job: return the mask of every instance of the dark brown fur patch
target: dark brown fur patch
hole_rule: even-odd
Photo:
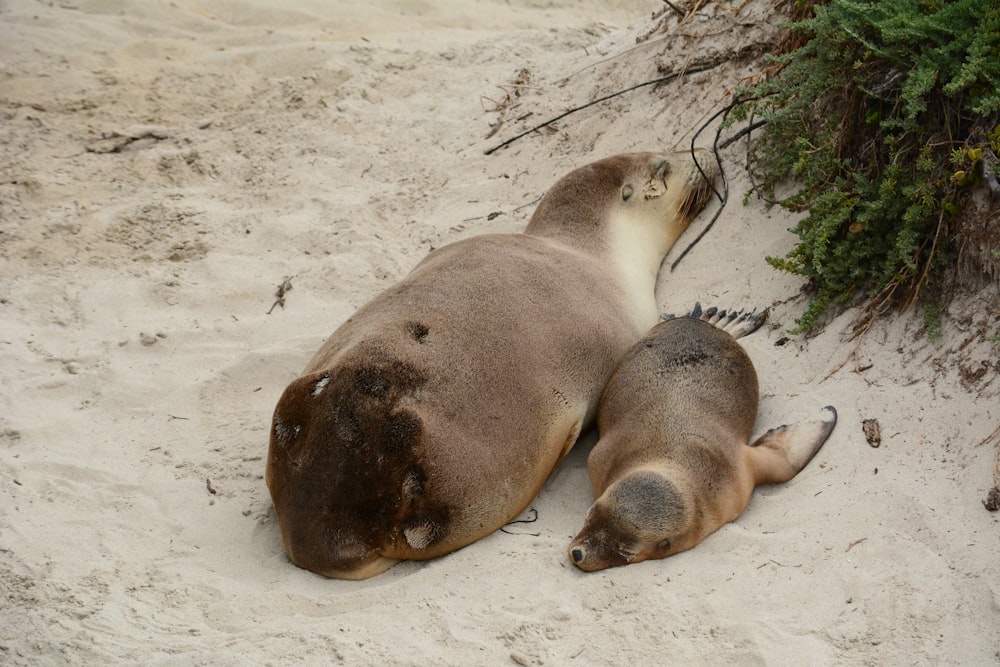
[[[434,501],[420,458],[424,427],[418,414],[404,404],[427,383],[427,376],[417,368],[397,359],[379,358],[378,353],[358,351],[324,374],[304,376],[288,386],[276,409],[269,463],[275,482],[271,489],[280,522],[290,522],[288,533],[298,565],[315,570],[351,567],[337,554],[339,544],[353,545],[353,551],[376,555],[402,539],[405,528],[422,525],[427,547],[445,535],[448,519],[448,506]],[[319,377],[330,377],[320,394],[312,393]]]
[[[652,360],[652,366],[660,376],[687,369],[709,373],[730,375],[738,377],[745,372],[747,363],[742,356],[726,353],[736,346],[731,335],[706,322],[687,318],[678,318],[659,323],[642,346],[637,346],[627,359],[641,356]]]
[[[429,328],[424,324],[417,322],[411,322],[406,327],[408,332],[414,340],[420,343],[424,343],[429,333]]]

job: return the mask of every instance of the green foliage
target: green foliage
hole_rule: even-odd
[[[921,292],[932,301],[925,313],[936,320],[935,288],[952,258],[951,235],[969,189],[981,182],[986,156],[1000,152],[1000,0],[831,0],[814,6],[814,16],[788,26],[800,36],[798,49],[775,57],[782,67],[775,76],[743,92],[756,99],[751,109],[767,121],[766,131],[753,150],[753,168],[763,194],[773,198],[775,185],[793,179],[798,190],[780,204],[790,210],[809,212],[793,230],[801,240],[785,258],[767,258],[774,268],[806,276],[814,289],[813,301],[798,322],[798,332],[810,329],[829,306],[848,303],[857,293],[910,303]]]

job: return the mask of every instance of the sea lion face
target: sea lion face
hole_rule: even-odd
[[[672,482],[657,472],[642,470],[627,475],[610,486],[590,508],[583,528],[570,544],[569,555],[576,566],[585,571],[594,571],[668,556],[680,550],[689,511],[683,499]]]
[[[626,209],[646,209],[650,215],[660,220],[676,221],[683,230],[706,204],[712,193],[712,183],[718,174],[718,165],[707,150],[697,149],[692,152],[688,151],[665,154],[642,153],[631,156],[630,168],[623,170],[625,174],[618,192],[622,207]]]
[[[720,171],[709,151],[697,148],[693,153],[689,151],[663,154],[649,152],[622,154],[603,159],[579,168],[560,179],[546,194],[538,205],[526,232],[544,235],[559,234],[572,235],[576,241],[594,234],[613,244],[618,240],[612,237],[620,232],[646,245],[653,244],[655,252],[664,254],[707,202],[712,193],[712,183]],[[648,227],[648,234],[636,234],[640,227]],[[627,229],[616,229],[622,220]]]
[[[339,364],[335,368],[302,376],[290,384],[279,401],[273,417],[266,475],[287,555],[294,564],[324,576],[347,579],[367,578],[390,568],[403,555],[413,557],[428,552],[446,533],[449,515],[447,505],[434,502],[420,458],[424,429],[419,415],[407,405],[407,398],[420,391],[427,377],[412,366],[369,351]]]

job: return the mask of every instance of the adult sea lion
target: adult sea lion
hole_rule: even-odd
[[[614,156],[577,169],[558,181],[543,197],[523,234],[483,235],[452,243],[429,254],[409,275],[364,306],[334,332],[278,401],[272,424],[266,476],[286,551],[294,564],[330,578],[363,579],[384,571],[401,559],[427,559],[458,549],[505,525],[525,508],[595,414],[601,391],[619,359],[658,319],[653,287],[664,256],[709,197],[710,185],[689,154],[636,153]],[[697,151],[702,170],[713,179],[718,169],[706,151]]]
[[[803,469],[823,444],[836,425],[836,410],[827,405],[817,421],[775,427],[748,445],[758,409],[758,379],[750,359],[735,339],[757,328],[765,317],[740,315],[714,309],[702,313],[699,305],[690,316],[660,322],[625,355],[604,391],[598,411],[599,439],[589,456],[588,465],[596,500],[588,512],[583,528],[568,547],[571,560],[586,572],[669,556],[691,548],[745,510],[755,486],[788,481]]]

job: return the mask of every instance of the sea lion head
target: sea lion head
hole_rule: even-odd
[[[709,200],[719,168],[711,153],[703,149],[670,153],[653,153],[649,152],[620,154],[585,165],[564,176],[542,198],[525,232],[533,235],[570,238],[575,244],[589,236],[606,244],[615,231],[615,221],[626,220],[631,235],[638,228],[648,228],[648,237],[641,238],[644,243],[654,243],[658,252],[665,253]]]
[[[690,511],[675,485],[660,473],[649,470],[640,470],[631,473],[613,483],[591,506],[582,529],[569,546],[569,556],[576,566],[585,571],[592,571],[665,557],[679,550],[679,542],[684,533]]]
[[[342,361],[327,370],[307,374],[290,383],[279,401],[272,421],[266,476],[286,551],[292,563],[326,577],[361,580],[390,568],[400,557],[416,558],[433,556],[433,546],[444,536],[448,522],[448,507],[433,500],[420,454],[424,428],[420,418],[406,400],[426,382],[426,377],[411,365],[370,352]]]

